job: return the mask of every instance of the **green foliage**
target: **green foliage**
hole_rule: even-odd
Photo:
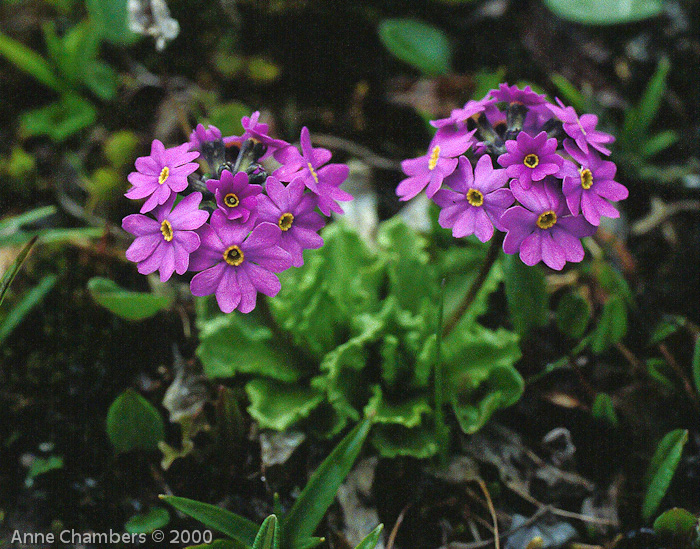
[[[593,417],[600,420],[606,421],[613,426],[618,426],[618,419],[612,402],[612,398],[606,393],[598,393],[595,398],[591,410]]]
[[[451,71],[451,48],[449,40],[443,31],[426,23],[410,19],[386,19],[380,23],[378,30],[380,39],[384,45],[394,56],[418,69],[423,74],[429,76],[437,76],[446,74]]]
[[[35,236],[28,242],[25,245],[13,262],[3,275],[0,281],[0,303],[1,305],[14,279],[29,253],[36,242],[38,237]],[[1,227],[5,229],[6,220]]]
[[[101,277],[93,277],[88,283],[88,289],[94,301],[116,315],[127,320],[137,321],[152,317],[161,311],[169,308],[172,303],[172,299],[166,296],[160,296],[150,293],[129,291],[118,286],[114,281]]]
[[[125,523],[124,528],[125,532],[133,534],[144,533],[148,534],[167,525],[170,521],[170,515],[168,511],[161,507],[153,507],[147,512],[138,514],[133,516]]]
[[[38,457],[33,460],[25,478],[25,486],[30,487],[33,485],[35,478],[48,472],[53,470],[62,469],[64,465],[63,457],[58,456],[50,456],[46,457]]]
[[[114,448],[117,453],[127,452],[135,449],[154,450],[158,448],[158,442],[165,438],[165,429],[163,420],[158,411],[151,403],[132,389],[127,389],[115,399],[108,410],[107,419],[107,433]]]
[[[503,264],[505,288],[509,311],[516,332],[524,337],[532,328],[544,326],[548,323],[549,310],[548,305],[548,296],[546,290],[546,283],[543,272],[539,265],[531,267],[526,265],[515,255],[509,255],[504,258]]]
[[[515,403],[522,393],[524,382],[513,366],[520,356],[516,335],[505,330],[489,331],[478,324],[477,317],[485,312],[488,295],[498,287],[503,272],[497,263],[459,324],[442,343],[441,359],[444,378],[438,399],[433,385],[438,327],[439,281],[446,277],[444,304],[447,315],[456,309],[484,259],[487,250],[481,243],[436,251],[436,260],[430,258],[431,241],[407,226],[397,217],[380,224],[377,236],[378,249],[372,251],[353,230],[338,222],[323,230],[324,247],[305,252],[305,266],[282,273],[282,291],[267,303],[276,327],[272,328],[258,315],[224,315],[210,312],[206,300],[198,301],[199,356],[209,377],[251,376],[245,387],[250,403],[248,410],[261,426],[281,431],[302,423],[321,436],[334,436],[347,425],[369,415],[375,424],[372,443],[386,458],[401,455],[426,458],[438,452],[440,438],[436,429],[435,404],[444,401],[454,409],[465,432],[474,432],[483,426],[495,411]]]
[[[693,378],[697,394],[700,395],[700,337],[695,343],[694,351],[692,361],[692,366]]]
[[[51,274],[43,277],[39,283],[25,294],[21,299],[0,322],[0,345],[4,342],[11,333],[22,321],[26,315],[30,313],[33,308],[41,302],[44,298],[53,288],[58,280],[56,275]]]
[[[567,292],[560,300],[557,306],[556,315],[556,323],[559,330],[570,337],[577,339],[582,337],[590,320],[591,312],[591,308],[589,303],[579,292]]]
[[[66,94],[58,100],[43,107],[27,111],[20,116],[21,127],[21,133],[27,137],[43,135],[47,135],[56,142],[61,142],[83,129],[95,124],[97,111],[91,102],[75,94]]]
[[[683,449],[688,439],[688,430],[678,429],[666,434],[659,443],[648,467],[645,477],[646,491],[642,506],[642,515],[645,521],[649,521],[657,510],[670,485],[676,469],[680,461]]]
[[[377,544],[379,541],[383,528],[383,524],[380,524],[357,545],[356,549],[375,549]]]
[[[623,298],[614,294],[605,303],[599,320],[591,335],[591,349],[593,353],[598,354],[602,353],[610,346],[621,341],[627,330],[627,310]]]
[[[656,535],[673,543],[673,547],[680,547],[690,548],[693,543],[697,544],[700,539],[700,525],[698,517],[686,510],[681,508],[672,508],[659,515],[653,523],[653,527]]]
[[[609,25],[629,23],[655,17],[663,12],[663,0],[545,0],[545,4],[557,15],[562,18],[579,23],[591,25]]]
[[[17,41],[1,33],[0,34],[0,55],[2,55],[19,69],[34,77],[37,81],[58,92],[63,91],[64,87],[62,82],[55,74],[49,62],[41,56],[29,48]]]
[[[301,549],[315,547],[321,543],[324,539],[313,537],[314,533],[335,498],[336,493],[358,457],[371,426],[370,420],[364,420],[354,427],[333,450],[314,472],[289,512],[278,520],[277,516],[271,514],[260,527],[247,519],[213,505],[173,496],[161,496],[162,499],[184,513],[200,521],[206,526],[226,534],[244,547],[255,549]],[[357,548],[364,549],[375,546],[381,531],[381,524]]]
[[[86,4],[88,12],[100,35],[104,40],[115,45],[129,45],[141,38],[131,30],[128,25],[127,12],[127,0],[87,0]]]

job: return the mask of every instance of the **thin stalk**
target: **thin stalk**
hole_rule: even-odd
[[[445,324],[442,331],[443,338],[447,337],[457,325],[466,311],[469,309],[487,278],[498,256],[504,238],[503,234],[497,231],[492,239],[486,256],[476,277],[469,288],[462,301]]]
[[[439,452],[440,465],[444,467],[447,463],[448,453],[449,431],[445,422],[444,411],[444,377],[441,353],[442,329],[444,310],[445,279],[442,279],[441,286],[438,319],[438,324],[436,332],[436,356],[434,374],[434,396],[435,418],[435,431],[438,444]]]

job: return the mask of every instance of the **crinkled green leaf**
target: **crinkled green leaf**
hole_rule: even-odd
[[[89,280],[87,287],[96,303],[122,318],[135,321],[149,318],[170,307],[172,302],[170,297],[157,295],[145,292],[137,292],[126,290],[118,286],[114,281],[101,277],[94,277]]]
[[[64,85],[54,72],[51,66],[44,58],[28,47],[0,32],[0,54],[12,63],[18,68],[34,77],[37,81],[58,92],[63,91]]]
[[[234,314],[224,315],[219,314],[211,319],[200,322],[200,344],[195,352],[202,362],[206,376],[213,378],[226,378],[241,374],[255,374],[286,382],[294,382],[300,378],[304,370],[296,365],[288,351],[274,341],[272,331],[267,327],[257,322],[254,316]]]
[[[642,515],[645,521],[649,521],[656,512],[670,485],[676,469],[680,461],[683,449],[688,439],[688,430],[678,429],[666,434],[659,443],[648,467],[645,478],[646,491],[642,506]]]
[[[97,116],[97,112],[93,104],[81,97],[73,94],[66,94],[60,99],[43,107],[24,112],[20,117],[22,134],[29,137],[43,135],[47,135],[56,142],[61,142],[78,132],[94,124]]]
[[[423,299],[433,300],[436,288],[436,278],[433,267],[429,263],[429,256],[425,250],[427,243],[426,239],[411,228],[397,215],[379,225],[377,242],[384,250],[389,281],[389,293],[397,299],[401,308],[415,314],[419,312],[421,303]]]
[[[442,30],[423,22],[411,19],[398,19],[387,19],[381,22],[378,29],[380,39],[384,45],[394,56],[416,68],[424,74],[430,76],[437,76],[449,73],[451,69],[451,46],[448,38]]]
[[[296,384],[289,384],[265,378],[256,378],[247,383],[245,389],[251,403],[247,410],[259,424],[261,428],[268,428],[282,431],[290,427],[302,419],[306,418],[323,400],[323,395],[316,390]]]
[[[355,549],[376,549],[377,544],[379,541],[383,528],[383,524],[380,524],[357,545]]]
[[[593,353],[598,354],[602,353],[610,346],[621,341],[627,332],[627,309],[622,297],[616,295],[610,297],[604,305],[602,313],[597,325],[591,335],[591,349]]]
[[[402,394],[400,400],[394,401],[389,400],[382,391],[380,385],[373,385],[372,390],[373,394],[365,408],[364,413],[366,417],[371,417],[374,423],[383,424],[397,424],[409,428],[420,426],[423,415],[433,412],[426,395],[410,395]]]
[[[161,499],[183,513],[199,521],[208,527],[218,531],[251,548],[259,531],[258,525],[248,519],[217,506],[185,498],[173,496],[160,496]]]
[[[158,449],[158,442],[165,439],[165,429],[163,420],[157,409],[147,400],[130,388],[119,395],[111,405],[108,411],[106,423],[107,434],[114,448],[117,453],[127,452],[135,449],[154,450]]]
[[[515,331],[522,336],[526,334],[533,328],[544,326],[548,323],[548,296],[546,290],[546,283],[543,272],[539,265],[531,266],[526,265],[515,255],[506,255],[503,260],[504,281],[508,307]]]
[[[426,459],[435,455],[438,451],[438,444],[433,429],[432,420],[426,418],[425,422],[418,427],[408,428],[398,424],[378,424],[373,427],[373,433],[371,439],[372,444],[379,452],[382,457],[394,459],[400,456],[406,456],[418,459]]]
[[[369,420],[364,420],[349,432],[314,472],[289,512],[283,519],[282,536],[284,547],[296,547],[311,537],[321,521],[328,508],[333,502],[340,486],[347,476],[360,453],[365,440],[369,432],[371,424]]]
[[[445,373],[449,398],[461,427],[467,433],[474,433],[482,427],[496,410],[508,407],[518,401],[524,391],[524,381],[514,366],[521,355],[516,334],[500,329],[495,332],[477,325],[469,332],[460,332],[450,339],[449,345],[444,344],[444,354]]]
[[[590,320],[591,312],[591,308],[589,302],[578,292],[573,291],[565,294],[559,301],[556,312],[556,321],[558,329],[563,333],[572,338],[576,339],[580,339],[583,335]]]
[[[127,533],[134,534],[144,533],[149,534],[155,530],[162,528],[170,522],[170,515],[166,508],[158,507],[153,507],[147,512],[138,514],[131,517],[124,525],[124,529]]]
[[[654,17],[660,15],[663,10],[663,0],[545,0],[545,4],[558,16],[564,19],[579,23],[591,25],[609,25],[629,23]]]
[[[256,536],[252,549],[279,549],[280,545],[280,530],[278,526],[278,519],[274,514],[267,517],[263,522]]]

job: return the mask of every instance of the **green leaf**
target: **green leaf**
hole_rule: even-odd
[[[148,512],[138,514],[133,516],[125,523],[124,528],[127,533],[134,534],[141,534],[139,533],[150,534],[155,530],[165,527],[170,521],[170,515],[166,508],[159,507],[153,507]]]
[[[370,429],[371,424],[369,420],[363,420],[353,428],[314,472],[294,504],[289,513],[285,516],[283,524],[283,546],[292,548],[297,547],[311,537],[328,509],[335,499],[336,493],[358,457]]]
[[[695,386],[696,391],[700,396],[700,338],[698,338],[695,343],[694,351],[692,361],[692,366],[693,378]]]
[[[261,428],[268,428],[283,431],[305,418],[323,401],[323,395],[313,389],[295,384],[289,384],[263,378],[256,378],[247,383],[245,389],[251,403],[247,410],[259,424]]]
[[[571,291],[566,294],[559,300],[556,313],[556,321],[558,329],[563,333],[572,338],[576,339],[580,339],[583,335],[590,320],[591,312],[591,308],[589,302],[579,292]]]
[[[379,424],[374,426],[371,440],[372,444],[379,452],[382,457],[393,459],[403,456],[411,457],[417,459],[427,459],[435,455],[439,449],[438,443],[433,428],[433,423],[431,419],[419,427],[409,428],[395,424]]]
[[[25,245],[8,269],[3,275],[0,281],[0,305],[1,305],[6,295],[9,288],[18,272],[38,238],[36,235],[28,242]]]
[[[251,109],[244,104],[239,102],[228,102],[230,103],[216,104],[211,108],[209,117],[211,124],[219,128],[224,135],[240,135],[244,132],[241,123],[241,117],[250,115]]]
[[[71,28],[61,39],[61,55],[59,59],[62,63],[59,65],[62,74],[66,80],[76,86],[82,82],[86,67],[95,61],[99,47],[99,37],[96,33],[94,25],[89,21],[85,20]]]
[[[21,116],[21,133],[27,137],[47,135],[56,142],[61,142],[83,129],[95,123],[98,114],[93,104],[81,97],[73,94],[66,94],[61,99],[43,107],[25,112]]]
[[[687,510],[680,508],[673,508],[666,511],[656,518],[653,524],[654,530],[657,536],[670,536],[679,539],[684,539],[687,541],[692,541],[698,537],[698,518]]]
[[[129,291],[118,286],[114,281],[101,277],[92,277],[87,284],[89,292],[96,303],[118,316],[127,320],[137,321],[152,317],[161,311],[169,308],[172,302],[171,298],[164,296],[158,296],[150,293]]]
[[[64,88],[64,85],[54,72],[50,65],[45,59],[35,52],[21,43],[0,32],[0,54],[21,70],[33,76],[36,80],[57,92],[61,92]]]
[[[578,112],[583,112],[587,111],[587,101],[580,91],[567,79],[562,75],[554,72],[550,77],[550,79],[557,88],[565,100],[565,102],[571,105]]]
[[[613,426],[618,426],[618,419],[610,395],[603,393],[598,393],[596,396],[592,406],[592,413],[593,417],[599,420],[606,421]]]
[[[83,75],[83,82],[86,86],[91,91],[98,97],[106,101],[113,99],[116,96],[118,83],[117,82],[117,75],[112,67],[100,61],[94,61],[86,66]]]
[[[205,544],[190,546],[186,549],[250,549],[250,546],[240,542],[236,540],[224,539],[216,540],[209,544]]]
[[[0,346],[11,333],[21,322],[24,318],[37,304],[41,302],[44,298],[54,287],[57,280],[57,275],[46,275],[39,283],[27,293],[17,305],[15,305],[0,324]]]
[[[409,428],[420,426],[423,415],[431,413],[431,408],[426,395],[411,396],[409,395],[401,395],[401,400],[394,402],[390,402],[383,394],[380,386],[376,385],[372,388],[373,394],[365,408],[364,411],[366,417],[371,417],[374,423],[383,424],[397,424]]]
[[[649,465],[645,477],[646,491],[642,506],[642,515],[645,521],[649,521],[657,510],[670,485],[676,469],[680,461],[683,449],[688,439],[688,430],[678,429],[666,434],[659,443]]]
[[[127,4],[128,0],[87,0],[86,4],[89,13],[103,39],[115,45],[130,45],[136,41],[141,37],[129,29],[128,21]]]
[[[383,528],[383,524],[380,524],[357,545],[355,549],[375,549],[380,538]]]
[[[158,449],[158,442],[165,439],[165,429],[163,420],[158,411],[150,402],[130,388],[119,395],[111,405],[107,415],[107,433],[114,448],[117,453],[127,452],[134,449],[153,450]]]
[[[649,345],[656,345],[677,332],[687,324],[687,319],[679,315],[665,315],[662,319],[656,326],[650,338]]]
[[[659,15],[663,10],[663,0],[545,0],[545,4],[558,16],[564,19],[579,23],[591,25],[609,25],[629,23],[646,19]]]
[[[160,499],[189,516],[199,521],[208,527],[223,533],[235,540],[250,547],[254,544],[259,530],[258,525],[248,519],[217,506],[181,497],[160,495]]]
[[[198,322],[200,329],[200,344],[195,352],[203,364],[205,374],[210,378],[229,378],[238,374],[255,374],[286,382],[293,382],[298,380],[305,371],[298,367],[285,349],[274,341],[272,332],[268,327],[260,324],[253,315],[219,315],[210,320]]]
[[[622,297],[616,295],[609,298],[605,304],[600,318],[598,323],[591,335],[591,349],[594,354],[601,354],[610,346],[621,341],[627,332],[627,309]]]
[[[662,103],[666,90],[666,80],[671,68],[668,58],[662,57],[659,62],[656,70],[646,87],[641,98],[636,106],[628,112],[623,125],[623,131],[624,135],[632,140],[638,140],[641,136],[645,136]]]
[[[279,549],[280,544],[279,539],[280,537],[277,518],[274,514],[267,517],[263,522],[256,536],[252,549]]]
[[[645,362],[647,368],[647,372],[649,376],[669,391],[675,391],[675,384],[673,380],[674,376],[673,370],[663,358],[648,358]]]
[[[50,456],[46,458],[38,457],[34,459],[27,473],[25,480],[25,486],[30,487],[33,485],[35,478],[48,472],[53,470],[62,469],[64,465],[63,457],[57,456]]]
[[[516,332],[522,336],[526,335],[532,328],[544,326],[548,323],[548,296],[546,290],[546,283],[542,269],[537,266],[526,266],[517,255],[506,255],[503,261],[503,267],[506,296],[511,319]]]
[[[639,153],[645,158],[647,158],[655,155],[666,149],[675,143],[679,138],[678,133],[672,130],[666,130],[652,136],[642,143]]]
[[[386,19],[380,23],[378,30],[380,39],[384,45],[394,56],[416,68],[427,76],[437,76],[446,74],[451,71],[451,48],[449,40],[443,31],[431,25],[411,19]]]

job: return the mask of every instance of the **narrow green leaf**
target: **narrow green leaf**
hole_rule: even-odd
[[[557,88],[565,100],[565,102],[571,105],[577,112],[585,112],[587,109],[586,100],[579,90],[567,79],[562,74],[555,73],[550,76],[550,79]]]
[[[676,469],[680,461],[683,449],[688,439],[688,430],[678,429],[666,434],[659,443],[649,465],[645,477],[646,491],[642,506],[642,515],[645,521],[649,521],[656,512],[670,485]]]
[[[564,19],[584,24],[595,25],[609,25],[629,23],[646,19],[659,15],[663,10],[663,4],[661,0],[545,0],[545,4],[558,16]]]
[[[451,69],[451,48],[448,38],[442,30],[426,23],[410,19],[388,19],[381,22],[378,29],[380,39],[386,48],[397,58],[413,66],[427,76],[437,76],[449,73]]]
[[[598,324],[592,333],[591,342],[591,349],[593,353],[598,354],[602,353],[610,346],[621,341],[627,331],[627,309],[622,297],[618,296],[611,296],[605,304],[600,318]]]
[[[311,537],[331,504],[334,500],[338,489],[351,469],[359,454],[370,429],[371,422],[366,419],[356,425],[314,472],[283,522],[283,545],[287,547],[295,547],[305,540]]]
[[[147,400],[135,391],[129,388],[119,395],[111,405],[108,411],[106,428],[110,441],[117,453],[127,452],[134,449],[154,450],[158,448],[158,442],[165,439],[165,429],[163,420],[157,409]]]
[[[57,275],[47,275],[33,288],[25,295],[19,303],[12,308],[12,309],[0,324],[0,346],[11,333],[21,322],[24,318],[51,290],[54,286],[57,280]]]
[[[170,515],[166,508],[158,507],[153,507],[148,512],[138,514],[133,516],[125,523],[124,528],[127,533],[136,534],[142,533],[149,534],[155,530],[166,526],[170,521]]]
[[[21,43],[0,32],[0,55],[4,56],[18,68],[34,77],[37,81],[58,92],[63,90],[63,84],[55,74],[50,65],[43,57]]]
[[[383,528],[383,524],[379,524],[379,525],[359,543],[355,549],[375,549],[377,544],[379,541]]]
[[[4,274],[3,275],[0,281],[0,305],[1,305],[10,286],[19,270],[26,259],[30,251],[39,237],[35,236],[27,243]]]
[[[591,308],[587,300],[579,292],[570,292],[562,296],[557,306],[556,317],[557,328],[563,333],[577,340],[582,337],[590,320]]]
[[[116,315],[127,320],[142,320],[153,316],[159,312],[170,307],[171,299],[165,296],[159,296],[149,293],[124,290],[113,281],[102,277],[94,277],[89,280],[87,287],[93,299],[100,305]]]
[[[660,107],[664,97],[666,89],[666,80],[671,68],[670,62],[667,57],[662,57],[659,62],[656,71],[647,85],[641,98],[635,109],[635,115],[633,121],[632,133],[635,137],[644,136],[647,132]]]
[[[267,517],[263,522],[256,536],[252,549],[279,549],[279,531],[277,518],[274,514]]]
[[[206,526],[218,531],[250,547],[254,544],[259,530],[258,525],[248,519],[217,506],[181,497],[160,495],[160,499],[171,505],[178,510],[201,522]]]
[[[618,426],[618,419],[610,395],[603,393],[598,393],[595,398],[591,410],[593,417],[600,420],[606,421],[613,426]]]
[[[700,396],[700,338],[698,338],[695,343],[694,351],[692,361],[692,370],[696,391]]]
[[[687,324],[687,319],[679,315],[665,315],[656,326],[650,338],[649,345],[654,345],[659,343],[677,332]]]
[[[645,158],[653,156],[659,153],[674,144],[679,138],[678,133],[672,130],[666,130],[652,136],[643,143],[640,149],[640,154]]]
[[[32,223],[44,219],[57,212],[57,207],[52,205],[38,208],[20,214],[15,216],[6,218],[0,221],[0,237],[4,238],[20,229],[23,225]]]
[[[522,336],[528,333],[531,329],[547,325],[549,312],[548,305],[548,296],[546,290],[546,283],[542,269],[537,266],[527,266],[515,255],[506,255],[503,262],[505,288],[508,307],[515,331]]]

